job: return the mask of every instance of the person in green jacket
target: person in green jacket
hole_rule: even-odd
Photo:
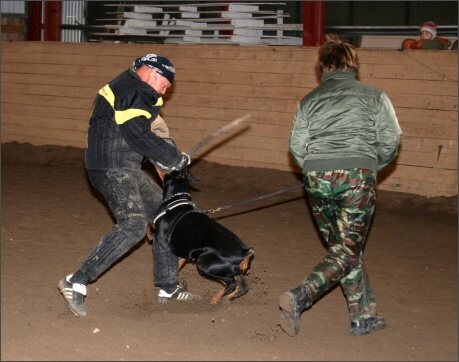
[[[385,319],[377,314],[375,298],[368,277],[362,254],[376,202],[375,188],[377,183],[377,173],[390,164],[397,155],[402,133],[392,103],[384,92],[375,87],[356,80],[359,64],[356,48],[332,33],[325,36],[324,44],[318,49],[318,65],[321,75],[321,84],[300,101],[293,119],[293,125],[289,139],[290,152],[297,165],[302,168],[304,185],[313,214],[320,233],[328,247],[328,253],[313,269],[297,287],[282,294],[279,299],[281,328],[292,337],[299,333],[301,313],[310,307],[339,282],[346,297],[351,321],[350,332],[355,335],[366,334],[386,327]]]

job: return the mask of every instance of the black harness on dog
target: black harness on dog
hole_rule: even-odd
[[[207,213],[197,208],[197,207],[192,201],[189,193],[181,192],[174,195],[168,199],[163,201],[161,204],[157,214],[153,221],[153,225],[159,219],[165,215],[171,210],[179,206],[188,205],[192,207],[176,216],[174,220],[172,220],[167,235],[167,239],[169,243],[172,234],[176,226],[181,219],[186,215],[193,212],[203,213],[207,214]]]
[[[153,221],[153,225],[160,218],[165,215],[168,211],[173,209],[176,207],[184,205],[190,205],[194,208],[196,208],[196,206],[191,200],[188,193],[179,193],[181,194],[176,194],[167,200],[163,201],[161,204],[157,214],[156,215]],[[179,198],[175,200],[173,200],[176,196],[187,195],[189,196],[186,198]]]

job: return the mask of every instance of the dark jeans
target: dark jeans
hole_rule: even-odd
[[[143,239],[146,235],[148,224],[152,222],[162,199],[162,190],[147,173],[141,170],[131,170],[122,169],[118,170],[88,170],[89,181],[104,197],[117,222],[99,242],[81,265],[80,270],[90,277],[90,281],[97,279],[101,274]],[[163,244],[153,240],[153,276],[155,285],[160,286],[166,283],[171,284],[178,284],[178,259],[171,251],[167,241]]]

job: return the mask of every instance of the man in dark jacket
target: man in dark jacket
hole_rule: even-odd
[[[141,162],[146,158],[151,160],[160,171],[166,173],[186,167],[190,162],[190,157],[177,149],[174,141],[170,138],[161,138],[152,131],[152,124],[159,116],[159,111],[163,101],[161,95],[165,94],[175,77],[175,70],[172,64],[167,58],[154,54],[149,54],[135,60],[132,68],[123,72],[102,88],[95,99],[89,123],[85,153],[85,163],[90,182],[104,197],[116,220],[116,224],[97,244],[75,273],[61,279],[58,286],[66,301],[68,308],[76,315],[82,317],[87,315],[84,303],[88,283],[94,281],[106,270],[143,239],[147,232],[148,224],[152,222],[162,199],[162,189],[141,168]],[[160,287],[158,301],[162,302],[172,299],[187,301],[201,298],[197,295],[191,294],[178,285],[178,259],[171,251],[166,240],[153,240],[154,272],[154,285]]]
[[[376,303],[363,260],[363,249],[376,202],[375,190],[377,173],[385,167],[396,157],[402,133],[391,102],[384,92],[370,85],[357,81],[356,76],[359,66],[357,55],[354,47],[333,35],[328,35],[318,52],[318,63],[322,78],[321,84],[301,100],[293,120],[293,126],[289,140],[290,151],[297,165],[301,167],[304,175],[304,184],[316,223],[328,247],[328,253],[313,269],[299,286],[281,295],[278,301],[281,309],[280,325],[287,334],[294,336],[299,332],[301,313],[339,282],[346,297],[351,319],[351,334],[362,335],[385,327],[385,320],[376,314]]]

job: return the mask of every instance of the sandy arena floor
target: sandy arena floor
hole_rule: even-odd
[[[57,287],[60,278],[75,271],[95,244],[114,223],[104,203],[89,185],[83,165],[83,150],[54,146],[38,147],[9,143],[2,145],[1,356],[2,361],[13,360],[85,360],[112,361],[233,360],[394,361],[458,361],[458,263],[457,198],[428,198],[407,194],[379,191],[376,213],[365,252],[370,278],[374,287],[380,314],[386,318],[388,327],[384,330],[360,337],[350,336],[348,311],[341,289],[337,287],[302,315],[300,333],[292,339],[279,328],[278,296],[298,284],[325,253],[312,220],[307,202],[301,189],[213,214],[214,218],[232,230],[257,251],[247,280],[251,290],[234,302],[211,306],[210,299],[222,286],[200,276],[193,265],[188,264],[180,274],[190,291],[202,294],[204,300],[190,303],[173,302],[159,305],[156,301],[158,289],[152,286],[152,247],[146,239],[98,280],[88,286],[87,317],[79,319],[68,310]],[[229,167],[197,160],[189,169],[202,180],[192,184],[191,196],[200,209],[212,209],[251,199],[300,184],[299,175],[265,169]]]

